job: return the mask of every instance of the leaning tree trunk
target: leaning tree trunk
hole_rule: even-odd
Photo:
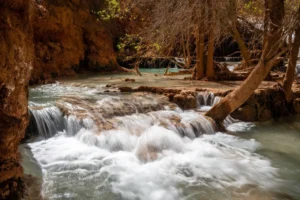
[[[212,118],[216,121],[222,121],[231,113],[236,109],[242,105],[252,94],[258,87],[268,74],[272,67],[273,67],[277,60],[273,59],[266,64],[262,61],[258,63],[252,72],[244,82],[236,89],[228,95],[219,103],[215,105],[212,109],[208,111],[205,115]]]
[[[265,48],[263,49],[263,53],[260,59],[260,61],[245,81],[241,85],[228,95],[219,103],[215,105],[212,109],[205,114],[207,116],[212,118],[218,122],[222,121],[231,113],[243,104],[252,94],[258,87],[268,74],[271,69],[278,60],[277,58],[283,54],[286,50],[283,50],[278,53],[283,40],[282,35],[282,27],[284,15],[284,0],[270,0],[270,18],[271,22],[269,35],[267,39]]]
[[[285,95],[287,102],[290,102],[292,98],[292,85],[294,80],[295,74],[295,70],[297,62],[299,52],[300,44],[300,24],[299,26],[300,20],[300,8],[299,6],[298,13],[298,22],[297,27],[295,31],[295,35],[294,42],[292,45],[292,49],[290,53],[288,66],[285,77],[283,82],[283,86],[285,93]]]
[[[208,8],[209,28],[209,35],[208,48],[207,63],[206,72],[206,76],[209,80],[213,80],[215,78],[214,67],[214,59],[213,61],[214,53],[214,32],[213,17],[214,19],[213,12],[212,1],[208,1]]]
[[[249,51],[239,32],[236,26],[235,26],[231,28],[231,31],[232,35],[237,43],[240,49],[242,56],[244,60],[245,64],[246,67],[250,67],[252,65]]]
[[[237,10],[237,4],[236,0],[230,0],[229,3],[229,8],[226,8],[229,10],[230,18],[231,23],[229,27],[229,32],[230,30],[231,34],[237,43],[240,49],[242,56],[244,60],[245,64],[246,67],[250,67],[252,65],[249,51],[240,33],[237,28],[237,13],[236,8]]]

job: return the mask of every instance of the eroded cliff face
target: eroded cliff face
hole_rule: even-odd
[[[0,199],[20,199],[24,189],[22,168],[19,163],[19,159],[18,148],[20,141],[23,137],[28,122],[27,117],[28,113],[27,106],[28,99],[27,89],[33,62],[33,43],[32,41],[33,35],[31,23],[31,5],[30,0],[0,0],[0,59],[1,57],[0,66]]]
[[[78,72],[83,70],[98,72],[115,70],[118,66],[113,46],[113,37],[110,32],[108,23],[97,19],[97,15],[93,12],[103,9],[105,5],[103,0],[68,0],[64,1],[58,0],[33,0],[34,14],[33,18],[34,42],[36,58],[34,64],[34,68],[30,84],[43,83],[53,80],[59,76],[64,76],[73,75]]]
[[[91,11],[103,9],[103,0],[68,0],[64,1],[58,0],[0,0],[0,90],[0,200],[5,199],[11,199],[15,200],[23,198],[24,192],[24,177],[22,168],[19,163],[20,159],[18,151],[18,147],[22,138],[24,137],[25,129],[28,123],[28,84],[44,83],[59,76],[72,75],[81,70],[98,71],[114,71],[118,66],[113,47],[113,38],[103,22],[99,22],[96,15]]]

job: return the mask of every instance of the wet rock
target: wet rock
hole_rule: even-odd
[[[126,78],[125,81],[126,82],[135,82],[135,79]]]
[[[300,114],[300,98],[295,98],[297,99],[294,99],[293,103],[293,107],[296,114]]]
[[[56,105],[63,114],[65,116],[75,116],[79,120],[90,119],[94,122],[95,126],[99,131],[104,130],[112,129],[113,127],[110,120],[118,116],[122,116],[129,115],[137,113],[147,113],[159,110],[163,110],[165,106],[169,106],[173,105],[164,97],[161,97],[149,95],[141,94],[136,94],[129,97],[128,96],[120,98],[111,96],[98,101],[76,97],[64,97],[56,101]]]
[[[132,92],[133,90],[133,88],[125,86],[121,87],[119,87],[120,92]]]
[[[291,111],[289,109],[287,102],[286,102],[284,93],[281,89],[275,88],[268,88],[266,89],[257,89],[254,93],[242,106],[232,113],[232,117],[244,121],[265,121],[284,116],[290,115]]]
[[[172,98],[172,102],[176,103],[180,108],[185,109],[195,109],[197,106],[197,101],[195,97],[189,94],[184,94],[184,93],[182,94],[177,94]]]
[[[187,109],[193,109],[197,107],[197,101],[195,97],[191,95],[188,95],[186,99],[187,101],[186,100]]]
[[[42,186],[42,180],[31,175],[29,175],[25,174],[24,179],[26,191],[25,194],[25,199],[32,200],[44,200],[44,199],[41,194]]]
[[[180,107],[184,107],[185,103],[185,101],[184,103],[185,97],[181,94],[176,94],[173,98],[173,102],[180,106]]]

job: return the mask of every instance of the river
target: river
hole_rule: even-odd
[[[124,75],[103,76],[81,77],[77,79],[66,79],[56,83],[30,88],[29,107],[32,118],[30,130],[35,137],[20,146],[24,171],[43,180],[42,195],[48,199],[64,199],[149,200],[201,199],[205,200],[272,199],[300,199],[300,117],[294,117],[262,123],[247,123],[228,118],[225,123],[227,133],[217,132],[215,124],[201,114],[220,99],[208,93],[198,93],[198,108],[194,110],[182,110],[176,105],[169,102],[162,96],[143,93],[129,94],[122,94],[110,87],[111,92],[107,93],[107,84],[119,83]],[[147,80],[156,86],[168,84],[183,85],[177,80],[171,79],[163,80],[159,77],[145,76]],[[124,85],[135,85],[142,84],[142,78],[133,83],[124,83]]]

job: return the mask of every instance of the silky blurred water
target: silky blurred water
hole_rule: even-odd
[[[112,199],[162,200],[185,199],[223,200],[240,199],[300,199],[300,117],[293,117],[282,120],[263,123],[245,123],[228,118],[226,124],[229,133],[218,133],[214,124],[200,114],[221,99],[207,93],[199,93],[198,108],[194,110],[184,111],[174,105],[169,104],[159,96],[146,94],[139,95],[114,93],[105,93],[107,82],[103,81],[99,84],[99,77],[80,80],[70,80],[54,84],[32,88],[30,92],[30,108],[33,113],[40,136],[35,140],[20,146],[25,173],[31,174],[44,180],[43,185],[42,195],[48,199]],[[58,108],[57,101],[64,106]],[[109,126],[103,129],[103,124]]]

